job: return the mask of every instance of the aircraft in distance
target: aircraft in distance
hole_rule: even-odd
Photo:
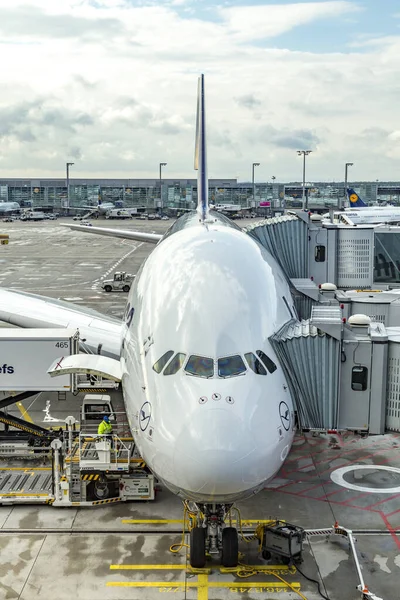
[[[115,205],[111,202],[102,202],[99,200],[98,204],[94,206],[90,206],[88,205],[80,207],[74,207],[74,210],[79,211],[85,211],[86,214],[93,214],[97,213],[99,215],[104,216],[111,210],[115,208]]]
[[[119,229],[66,225],[79,231],[154,243],[156,247],[143,264],[132,285],[122,323],[98,313],[46,298],[0,289],[0,319],[25,327],[61,326],[78,327],[86,346],[96,353],[66,357],[57,373],[90,368],[102,361],[101,375],[119,372],[128,419],[137,446],[148,467],[167,488],[189,503],[195,524],[190,532],[190,564],[198,569],[205,566],[207,553],[220,554],[223,566],[234,567],[238,562],[238,531],[226,522],[233,504],[258,492],[275,476],[289,453],[295,430],[292,398],[287,381],[269,338],[296,315],[288,283],[276,260],[257,242],[226,217],[209,209],[206,163],[206,135],[203,74],[199,79],[195,163],[198,173],[198,210],[182,215],[163,235]]]
[[[352,188],[347,188],[347,194],[350,204],[350,206],[341,211],[334,211],[333,216],[334,222],[339,222],[350,225],[367,224],[400,223],[400,207],[392,206],[368,206]],[[326,213],[322,215],[322,220],[329,220],[330,214]]]
[[[5,214],[17,211],[21,210],[20,209],[20,205],[16,202],[0,202],[0,214]]]

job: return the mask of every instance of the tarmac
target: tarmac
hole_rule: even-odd
[[[90,508],[57,508],[50,506],[0,505],[0,599],[93,600],[153,599],[167,593],[180,600],[270,599],[321,598],[315,583],[306,579],[302,573],[320,582],[322,593],[332,600],[355,600],[363,597],[356,588],[359,582],[347,538],[337,535],[309,536],[304,545],[303,564],[288,568],[277,559],[267,562],[261,558],[256,541],[240,541],[241,570],[230,573],[222,570],[215,559],[210,559],[205,570],[195,572],[189,568],[186,546],[174,554],[169,549],[182,541],[183,513],[181,502],[166,489],[159,487],[155,501],[108,505]],[[397,583],[400,575],[400,435],[393,433],[365,438],[352,433],[340,435],[298,434],[283,468],[265,490],[239,505],[246,535],[262,520],[281,519],[306,529],[328,530],[335,522],[355,532],[362,575],[371,591],[384,600],[397,600],[400,596]],[[101,280],[119,269],[135,274],[153,246],[74,232],[60,226],[59,221],[39,223],[3,223],[1,229],[10,236],[10,245],[0,247],[1,286],[60,298],[120,317],[125,309],[126,293],[107,293],[101,290]],[[59,424],[70,414],[78,416],[82,394],[59,402],[57,394],[42,393],[24,401],[13,412],[20,417],[22,412],[40,425]],[[166,230],[172,222],[147,221],[111,222],[98,219],[96,225],[158,232]],[[119,392],[112,392],[113,400],[120,401]],[[36,461],[29,468],[41,468]],[[0,469],[9,463],[2,461]],[[189,542],[185,532],[183,542]]]

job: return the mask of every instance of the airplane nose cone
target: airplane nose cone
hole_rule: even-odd
[[[228,410],[220,409],[211,409],[207,411],[199,411],[184,428],[176,441],[176,449],[174,455],[174,465],[176,477],[181,483],[180,487],[188,492],[209,496],[228,496],[250,488],[245,466],[251,463],[251,455],[255,448],[254,442],[239,417]]]

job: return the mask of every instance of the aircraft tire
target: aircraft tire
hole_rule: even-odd
[[[104,289],[106,292],[110,292],[112,291],[112,287],[110,285],[106,285],[104,288]]]
[[[190,565],[194,568],[204,568],[206,563],[205,534],[205,528],[201,527],[194,527],[190,532]]]
[[[222,555],[221,560],[223,567],[229,568],[236,567],[238,563],[238,536],[237,529],[233,527],[225,527],[222,532]]]
[[[123,287],[123,291],[125,292],[129,292],[130,290],[130,286],[126,285],[124,286]]]

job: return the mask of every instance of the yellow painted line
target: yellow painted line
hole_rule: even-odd
[[[147,519],[123,519],[121,522],[124,524],[153,524],[157,525],[174,523],[175,524],[183,524],[184,521],[181,519],[161,519],[157,520]]]
[[[142,581],[132,582],[113,582],[106,582],[106,587],[148,587],[152,588],[156,587],[161,588],[195,588],[200,587],[198,582],[178,582],[174,581],[168,582],[163,581],[157,582]],[[282,582],[267,582],[263,581],[255,582],[222,582],[208,581],[208,587],[215,588],[226,588],[233,589],[241,588],[246,589],[270,587],[283,590],[288,588],[290,589],[288,585]],[[300,582],[291,582],[290,585],[297,590],[300,590]],[[199,575],[199,577],[208,577],[205,575]]]
[[[32,493],[15,492],[11,493],[0,493],[0,498],[7,497],[45,497],[49,497],[49,493],[36,493],[38,494]]]
[[[33,421],[32,419],[23,405],[22,402],[17,402],[17,406],[21,413],[23,419],[31,423],[33,423]]]
[[[216,582],[209,582],[209,587],[224,588],[248,588],[246,589],[265,587],[270,587],[283,589],[290,588],[285,582],[272,582]],[[300,590],[300,582],[289,583],[294,588]]]
[[[0,467],[0,471],[20,471],[24,473],[29,473],[37,471],[50,470],[51,470],[51,467],[41,467],[29,469],[25,469],[20,467],[9,468],[5,467]]]
[[[172,565],[163,564],[157,565],[158,564],[152,565],[125,565],[111,564],[110,567],[111,570],[185,570],[187,565],[176,565],[172,564]]]
[[[200,575],[199,573],[198,577],[198,581],[197,583],[198,591],[197,600],[208,600],[208,588],[210,584],[209,585],[208,575],[203,575],[205,574]]]

